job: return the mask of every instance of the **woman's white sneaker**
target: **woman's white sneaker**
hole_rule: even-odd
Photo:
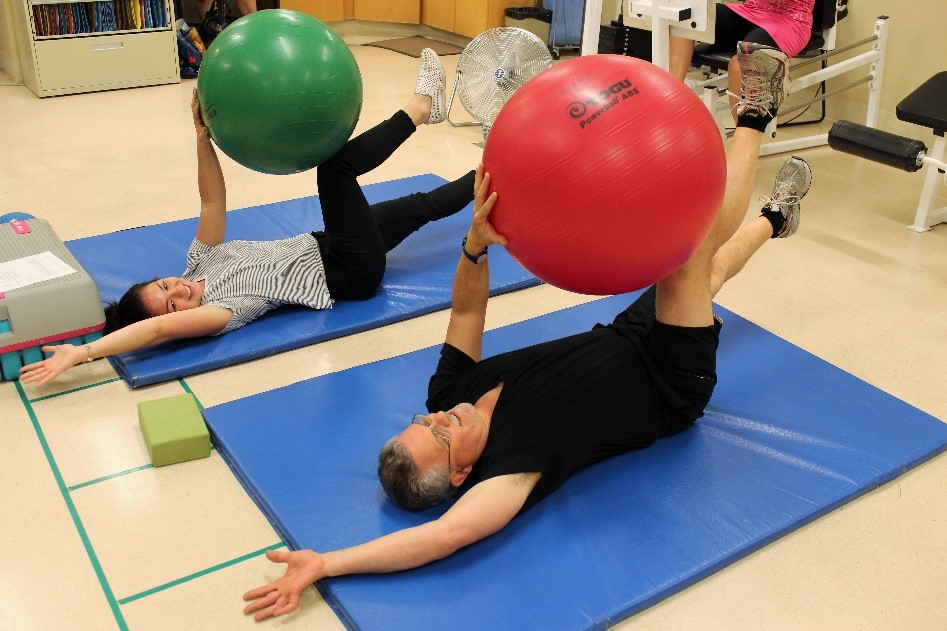
[[[429,48],[424,48],[421,54],[421,62],[416,84],[415,93],[428,96],[432,99],[431,113],[425,124],[438,124],[447,118],[446,95],[446,76],[441,61],[435,52]]]

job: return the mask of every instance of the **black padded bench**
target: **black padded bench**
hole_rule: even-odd
[[[945,130],[947,130],[947,70],[936,74],[902,100],[896,107],[897,119],[932,129],[935,135],[934,145],[927,156],[941,163],[945,161]],[[914,222],[909,228],[919,232],[929,230],[931,226],[938,223],[947,222],[947,207],[936,210],[932,210],[937,183],[945,171],[931,166],[927,172]]]

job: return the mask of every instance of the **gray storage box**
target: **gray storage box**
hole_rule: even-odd
[[[0,262],[7,263],[30,256],[49,252],[76,271],[75,272],[0,293],[0,374],[4,380],[17,379],[20,366],[42,360],[41,346],[66,342],[77,344],[88,343],[101,337],[105,319],[102,303],[94,283],[45,220],[33,218],[0,223]]]

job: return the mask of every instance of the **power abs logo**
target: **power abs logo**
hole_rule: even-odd
[[[586,128],[621,102],[639,93],[639,89],[627,77],[621,81],[612,84],[606,88],[595,93],[592,97],[582,101],[574,101],[567,106],[567,115],[571,118],[578,121],[580,128]]]

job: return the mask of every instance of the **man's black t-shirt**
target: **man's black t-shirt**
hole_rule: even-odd
[[[656,391],[653,362],[646,359],[636,337],[607,326],[580,334],[505,353],[477,362],[448,343],[443,346],[437,370],[430,380],[427,407],[430,412],[447,410],[462,402],[475,403],[484,393],[504,383],[491,420],[487,443],[468,480],[475,483],[508,473],[541,472],[541,478],[520,511],[525,511],[564,483],[576,470],[616,454],[646,447],[663,435],[681,429],[667,420],[667,401],[663,406]],[[658,377],[658,389],[664,386]]]

